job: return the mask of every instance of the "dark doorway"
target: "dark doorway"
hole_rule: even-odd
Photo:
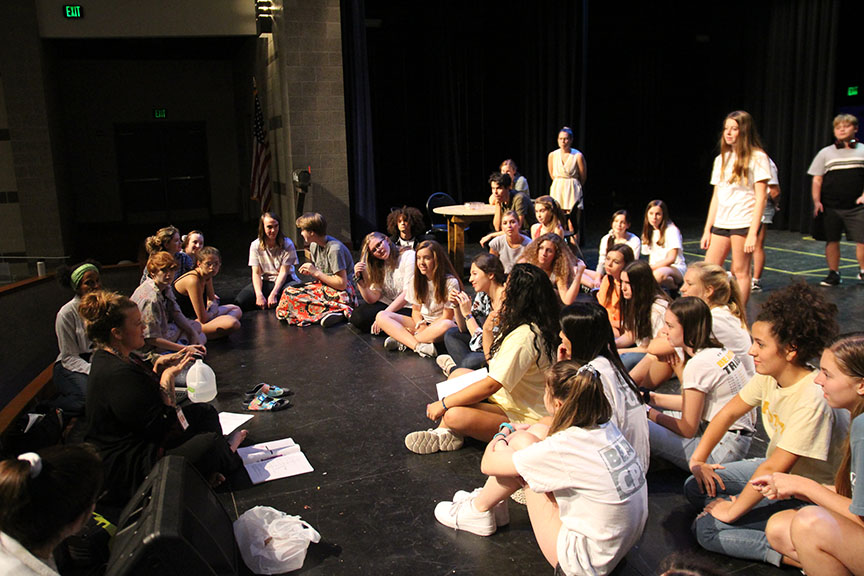
[[[175,223],[208,221],[211,215],[210,186],[208,175],[206,128],[204,122],[177,122],[173,123],[145,123],[116,125],[115,137],[120,193],[124,209],[124,220],[130,224],[152,224],[160,226],[167,222]]]

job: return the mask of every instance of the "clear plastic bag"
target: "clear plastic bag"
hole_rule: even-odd
[[[245,564],[256,574],[279,574],[302,568],[310,541],[318,543],[321,535],[307,523],[301,520],[299,516],[292,516],[271,507],[257,506],[244,513],[235,521],[233,526],[236,540]]]

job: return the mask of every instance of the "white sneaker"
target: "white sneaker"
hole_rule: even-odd
[[[506,500],[503,500],[496,504],[492,509],[495,518],[496,526],[500,527],[509,524],[509,509]],[[453,497],[453,502],[476,498],[482,490],[482,487],[469,492],[462,490],[456,492]]]
[[[415,352],[422,357],[428,357],[433,358],[437,356],[437,351],[433,343],[418,343],[415,348]]]
[[[492,511],[480,512],[473,507],[474,498],[467,498],[456,502],[443,501],[437,504],[434,511],[435,516],[438,521],[448,527],[469,532],[482,536],[489,536],[497,530],[495,516]]]
[[[464,438],[457,434],[446,428],[439,428],[409,433],[405,438],[405,444],[408,449],[414,453],[423,455],[434,453],[440,451],[454,451],[460,449],[464,443]]]
[[[394,338],[389,336],[384,340],[384,349],[390,351],[397,351],[401,352],[406,350],[406,346]]]
[[[454,368],[456,368],[456,364],[452,357],[447,354],[436,356],[436,361],[437,365],[441,368],[444,375],[448,377]]]

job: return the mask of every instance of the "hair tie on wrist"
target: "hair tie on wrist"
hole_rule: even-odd
[[[33,452],[28,452],[22,454],[17,457],[18,460],[28,462],[30,465],[30,470],[29,475],[32,480],[38,477],[42,470],[42,461],[40,456]]]

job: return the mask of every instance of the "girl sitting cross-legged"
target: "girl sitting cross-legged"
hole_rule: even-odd
[[[407,288],[405,298],[407,303],[412,306],[412,315],[407,317],[390,310],[380,311],[376,317],[375,323],[378,329],[388,335],[384,343],[385,349],[392,351],[402,351],[409,349],[424,357],[434,357],[438,355],[434,343],[443,341],[445,333],[454,326],[454,305],[450,301],[450,294],[461,291],[462,285],[443,247],[435,240],[426,240],[419,244],[416,251],[416,263],[413,281]]]
[[[413,432],[406,436],[405,443],[409,450],[419,454],[455,450],[462,447],[465,435],[488,443],[501,423],[509,421],[535,423],[548,414],[543,404],[544,372],[552,363],[557,345],[559,305],[546,274],[534,265],[516,264],[508,277],[500,310],[485,321],[491,324],[494,337],[491,345],[488,374],[477,382],[426,406],[426,416],[433,421],[441,420],[437,429]],[[451,372],[451,378],[466,374],[471,371],[459,369]]]
[[[751,349],[757,373],[712,419],[690,459],[691,477],[685,482],[684,491],[688,500],[702,512],[695,520],[692,528],[700,545],[709,550],[737,557],[780,565],[782,555],[770,546],[765,533],[766,523],[771,512],[802,507],[803,502],[795,499],[776,502],[764,499],[751,483],[752,479],[778,472],[798,474],[822,483],[832,482],[842,456],[842,441],[848,432],[849,414],[843,410],[832,410],[814,379],[817,373],[807,362],[821,352],[837,331],[836,306],[825,301],[823,296],[804,283],[791,285],[772,294],[763,306],[752,327],[754,343]],[[720,464],[708,462],[710,455],[729,429],[743,416],[757,406],[761,408],[763,425],[770,441],[765,457]]]
[[[211,340],[227,336],[241,327],[239,319],[243,316],[240,307],[232,304],[222,305],[214,290],[213,280],[221,268],[222,263],[220,251],[212,246],[205,246],[196,252],[196,267],[174,281],[174,291],[177,302],[185,316],[196,319],[201,325],[203,333]]]
[[[481,464],[481,471],[489,476],[483,488],[455,493],[452,501],[440,502],[435,509],[436,519],[446,526],[484,536],[492,535],[498,526],[510,523],[506,498],[524,485],[529,518],[541,552],[559,575],[609,574],[641,536],[647,519],[647,488],[643,470],[636,452],[610,419],[612,413],[599,373],[590,365],[581,366],[574,362],[560,362],[546,372],[544,403],[551,417],[531,426],[505,423],[487,446]]]
[[[822,353],[821,370],[815,381],[822,389],[829,405],[836,409],[845,409],[851,413],[852,423],[842,464],[837,471],[833,486],[826,486],[802,476],[778,473],[755,478],[751,483],[764,497],[774,500],[793,498],[814,504],[800,509],[780,512],[771,517],[766,529],[769,545],[784,556],[785,563],[803,567],[802,571],[811,576],[864,573],[864,557],[860,554],[864,543],[864,488],[856,488],[857,472],[864,474],[864,398],[864,334],[858,333],[842,337]]]
[[[696,297],[683,297],[673,302],[666,311],[664,334],[671,346],[684,349],[684,361],[675,352],[669,355],[669,363],[681,383],[681,394],[666,394],[650,393],[650,403],[654,408],[648,409],[651,454],[668,461],[687,471],[689,459],[699,442],[702,432],[717,412],[744,387],[749,378],[743,365],[733,352],[723,347],[712,335],[712,315],[706,303]],[[755,414],[751,409],[735,422],[711,453],[710,462],[719,464],[746,458],[755,430]]]

